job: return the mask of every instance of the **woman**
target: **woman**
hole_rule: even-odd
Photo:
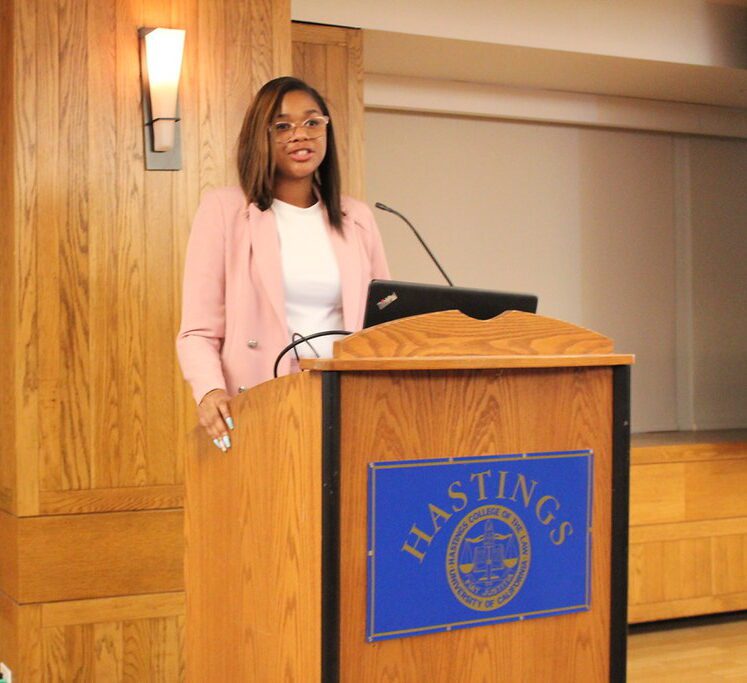
[[[177,341],[178,356],[184,376],[191,384],[201,423],[221,451],[230,448],[229,430],[234,428],[228,405],[230,397],[271,377],[276,356],[295,336],[331,329],[357,330],[361,328],[367,287],[370,279],[390,277],[380,236],[370,210],[365,204],[340,195],[340,177],[332,120],[323,98],[303,81],[288,76],[269,81],[260,89],[245,117],[238,141],[239,186],[206,192],[197,210],[187,250],[184,280],[182,322]],[[314,350],[301,347],[301,355],[330,355],[331,343],[314,341]],[[296,369],[288,355],[280,363],[281,375]]]

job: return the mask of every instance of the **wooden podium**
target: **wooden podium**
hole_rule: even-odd
[[[200,430],[186,459],[186,641],[187,681],[214,680],[230,682],[366,682],[601,681],[625,681],[626,633],[630,356],[614,354],[611,339],[570,324],[514,311],[481,322],[452,311],[400,320],[365,330],[336,343],[334,359],[302,361],[304,372],[259,385],[232,401],[236,424],[231,451],[222,455]],[[590,611],[368,643],[366,639],[367,471],[369,462],[566,450],[594,450]]]

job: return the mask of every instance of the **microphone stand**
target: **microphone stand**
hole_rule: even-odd
[[[402,214],[388,206],[380,202],[376,202],[375,207],[381,210],[389,212],[401,218],[410,228],[428,254],[443,276],[450,286],[454,286],[452,282],[440,264],[416,229],[408,219]]]

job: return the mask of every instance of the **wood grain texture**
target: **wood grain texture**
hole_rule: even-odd
[[[340,164],[343,189],[344,193],[360,199],[365,199],[364,134],[362,39],[360,30],[293,22],[291,31],[293,48],[293,74],[307,82],[319,91],[329,106]]]
[[[585,369],[517,370],[499,374],[478,371],[413,373],[358,373],[342,376],[341,515],[341,665],[344,680],[367,681],[494,681],[498,670],[503,681],[604,681],[609,677],[608,647],[609,641],[611,490],[611,370],[607,368]],[[366,532],[367,464],[372,461],[424,458],[594,448],[594,485],[592,583],[593,606],[590,612],[366,644],[365,639]]]
[[[716,537],[747,533],[747,517],[741,518],[700,520],[692,522],[684,522],[668,524],[635,525],[630,528],[629,539],[631,543],[646,543],[694,538]]]
[[[689,598],[703,597],[711,594],[712,568],[710,538],[691,538],[678,540],[633,545],[630,549],[630,566],[629,573],[631,577],[645,577],[645,580],[631,580],[631,587],[629,599],[630,604],[656,603]]]
[[[87,89],[90,112],[88,132],[91,146],[99,151],[90,155],[88,164],[91,192],[89,197],[90,243],[90,314],[92,329],[90,350],[98,371],[93,374],[90,388],[93,404],[91,440],[92,469],[96,486],[105,487],[114,485],[111,475],[111,454],[121,450],[118,411],[121,389],[117,376],[117,365],[119,361],[118,318],[115,312],[118,298],[117,270],[114,266],[117,259],[117,193],[110,190],[117,185],[117,127],[118,85],[111,80],[117,73],[116,27],[117,13],[114,3],[90,3],[87,25],[87,41],[89,45]],[[58,495],[63,492],[50,490],[40,495],[40,513],[45,514],[44,497]],[[101,48],[95,49],[97,35],[106,37]]]
[[[14,680],[29,681],[33,683],[42,683],[41,671],[42,665],[41,648],[40,607],[36,605],[28,606],[20,606],[7,595],[0,591],[0,660],[8,665],[14,674]]]
[[[14,676],[13,680],[31,683],[44,683],[43,670],[41,628],[41,609],[39,605],[21,606],[0,591],[0,660],[9,666]]]
[[[169,274],[175,264],[173,255],[174,243],[174,173],[146,172],[144,189],[143,284],[146,295],[143,320],[144,356],[143,396],[144,410],[144,451],[146,455],[144,471],[137,485],[153,484],[165,486],[181,482],[177,477],[179,468],[176,462],[176,453],[167,449],[166,445],[170,443],[173,426],[177,425],[177,404],[172,400],[164,400],[164,388],[171,384],[177,364],[173,349],[172,308],[178,305],[180,289]],[[170,26],[172,21],[172,4],[148,2],[143,7],[144,26]]]
[[[19,549],[18,518],[11,514],[0,510],[0,592],[10,596],[17,596],[19,583]]]
[[[144,680],[174,683],[184,680],[184,599],[181,593],[45,604],[20,605],[0,592],[0,660],[9,664],[17,679],[26,683],[39,683],[79,681],[127,681]]]
[[[37,103],[38,70],[42,68],[42,47],[37,51],[38,31],[42,32],[35,2],[13,2],[14,15],[13,28],[14,87],[13,94],[14,118],[14,207],[15,237],[14,242],[15,272],[13,292],[14,296],[14,337],[13,362],[15,366],[14,389],[16,481],[16,513],[21,514],[35,514],[38,509],[40,427],[38,423],[39,409],[38,345],[39,335],[37,301],[38,292],[36,250],[40,210],[37,200],[41,195],[38,184],[46,180],[37,173],[38,157],[46,151],[43,146],[39,147],[40,136],[37,129],[48,130],[44,126],[45,102]],[[47,179],[50,193],[54,187],[54,179]]]
[[[88,44],[78,36],[87,35],[87,6],[75,0],[58,0],[57,44],[58,56],[57,112],[59,117],[52,129],[57,152],[53,167],[46,172],[55,177],[58,190],[53,208],[58,230],[58,239],[49,241],[56,252],[39,259],[37,266],[42,273],[49,266],[59,277],[55,287],[39,300],[40,312],[48,308],[57,318],[58,337],[47,338],[43,332],[40,344],[40,370],[42,358],[54,359],[55,365],[40,371],[40,386],[58,398],[56,432],[42,446],[44,454],[51,454],[56,446],[59,457],[59,480],[65,489],[91,488],[92,481],[90,432],[92,424],[90,386],[91,376],[89,292],[90,282],[88,199],[90,192],[86,160],[90,157],[88,130],[88,90],[81,87],[81,76],[87,74]],[[40,230],[39,255],[43,253],[44,232]],[[40,400],[46,403],[46,392],[41,392]],[[58,309],[48,304],[55,299],[58,303]],[[40,284],[47,279],[39,278]]]
[[[628,610],[629,623],[634,624],[684,618],[695,616],[740,611],[744,611],[747,600],[747,592],[719,595],[709,595],[701,597],[675,600],[668,600],[664,602],[629,605]]]
[[[181,275],[189,224],[203,190],[235,180],[233,168],[237,128],[257,83],[290,69],[290,2],[224,0],[200,5],[194,0],[105,0],[98,2],[32,0],[2,4],[9,47],[0,70],[7,93],[0,140],[16,163],[4,166],[3,215],[14,220],[15,230],[4,231],[0,280],[9,295],[0,308],[10,330],[1,343],[9,344],[0,375],[13,389],[3,418],[14,422],[6,434],[18,433],[17,446],[0,469],[0,504],[10,509],[17,488],[19,515],[81,510],[57,504],[67,492],[100,501],[97,510],[120,509],[127,497],[116,490],[180,485],[183,480],[182,452],[172,444],[194,419],[194,410],[175,361],[174,339],[180,316]],[[137,29],[138,25],[179,25],[187,30],[181,104],[184,171],[176,173],[144,171]],[[134,510],[148,495],[129,497]]]
[[[685,466],[685,487],[686,515],[687,519],[725,518],[747,516],[747,452],[742,458],[712,462],[688,463]]]
[[[347,72],[346,76],[347,92],[348,132],[348,190],[349,194],[362,200],[366,200],[365,163],[364,83],[363,50],[363,38],[362,31],[356,30],[347,32],[346,54]]]
[[[173,177],[172,253],[173,261],[170,272],[174,292],[181,293],[186,249],[194,207],[194,198],[201,195],[201,165],[192,161]],[[198,0],[172,0],[173,25],[191,29],[190,40],[185,40],[185,56],[180,87],[181,103],[197,102],[200,90],[200,44],[195,34],[200,10]],[[166,391],[175,399],[175,429],[168,438],[175,455],[174,479],[178,482],[184,482],[184,455],[186,451],[188,434],[195,421],[194,401],[185,388],[180,369],[176,363],[173,367],[174,372]],[[184,158],[195,160],[200,159],[201,141],[201,121],[199,107],[183,105],[180,111],[183,126],[182,147]],[[172,330],[178,330],[181,317],[181,307],[175,304],[170,310],[170,325]]]
[[[685,502],[684,495],[685,485],[684,466],[681,462],[669,465],[648,465],[631,467],[631,491],[630,522],[631,526],[656,523],[679,522],[685,519]]]
[[[184,680],[183,659],[183,641],[184,619],[180,616],[164,617],[141,615],[137,618],[111,621],[102,620],[96,623],[76,624],[42,627],[41,632],[43,659],[43,677],[28,680],[32,683],[67,683],[71,681],[131,681],[146,680],[161,683],[177,683]]]
[[[20,603],[72,600],[85,598],[181,590],[183,586],[182,559],[183,555],[182,510],[149,511],[83,515],[69,515],[23,518],[18,520],[18,592],[9,596]]]
[[[138,45],[130,39],[132,25],[142,25],[144,6],[143,0],[121,0],[117,5],[117,19],[111,38],[117,47],[114,78],[117,94],[115,157],[115,168],[118,190],[135,201],[121,201],[122,195],[117,197],[113,235],[114,249],[106,265],[113,270],[113,297],[111,311],[116,322],[117,349],[113,367],[113,378],[118,394],[113,406],[117,411],[111,419],[116,420],[119,451],[128,457],[106,457],[106,445],[99,455],[102,487],[133,486],[148,483],[147,460],[158,455],[146,452],[145,356],[148,342],[145,336],[146,299],[151,294],[144,288],[147,271],[146,231],[146,186],[153,176],[143,170],[142,124],[136,126],[139,100],[138,85],[139,76]],[[147,226],[153,231],[164,230],[166,225]],[[162,350],[153,348],[157,355]]]
[[[586,367],[594,367],[620,365],[630,365],[633,361],[633,357],[625,354],[586,354],[588,355],[566,356],[545,355],[541,356],[441,356],[396,358],[336,359],[301,359],[298,366],[304,370],[367,371],[376,371],[380,372],[414,370],[496,369],[519,368]]]
[[[252,49],[251,56],[253,60],[251,75],[251,94],[255,93],[263,84],[278,74],[273,73],[274,56],[270,48],[274,42],[272,38],[273,28],[273,22],[277,15],[272,6],[272,0],[255,0],[249,6],[251,12],[249,26],[251,32],[250,39]],[[231,131],[232,140],[236,139],[238,130]],[[244,106],[240,109],[246,109],[247,100],[243,98],[241,102]],[[289,13],[285,20],[287,32],[287,23],[290,19]],[[285,64],[286,70],[291,64]]]
[[[234,400],[232,411],[236,424],[230,451],[222,455],[201,431],[195,434],[195,450],[187,458],[186,507],[187,680],[200,681],[206,671],[217,681],[316,681],[320,668],[321,572],[321,378],[306,372],[259,385]]]
[[[0,386],[5,387],[0,397],[0,428],[5,446],[0,451],[0,510],[16,512],[16,464],[14,456],[15,434],[14,386],[15,378],[14,356],[15,334],[15,312],[13,307],[15,287],[15,265],[14,260],[16,231],[15,226],[14,185],[14,131],[15,123],[13,98],[7,96],[14,91],[13,34],[14,24],[13,3],[3,2],[0,7],[0,91],[6,95],[0,99],[0,158],[4,159],[0,167],[0,291],[4,292],[0,300],[0,329],[4,331],[0,336]]]
[[[731,520],[726,529],[720,529],[716,524],[678,525],[685,527],[679,535],[671,534],[660,540],[640,540],[636,527],[632,529],[630,549],[630,575],[629,606],[631,623],[698,615],[722,611],[744,610],[747,606],[747,519]],[[657,526],[641,528],[647,531],[657,531]],[[741,527],[741,533],[727,533],[737,527]]]
[[[17,667],[19,650],[17,640],[17,631],[18,607],[16,603],[9,598],[7,594],[0,590],[0,661],[5,662],[13,670]]]
[[[59,418],[61,409],[59,392],[63,389],[58,383],[45,381],[46,377],[59,371],[60,362],[59,343],[61,339],[60,328],[60,302],[62,295],[59,268],[59,251],[61,247],[60,224],[64,222],[64,193],[51,192],[40,194],[36,203],[37,219],[33,227],[35,270],[34,275],[38,282],[34,313],[38,316],[36,335],[43,328],[46,333],[44,339],[33,340],[38,354],[36,373],[39,384],[37,414],[39,441],[38,468],[40,481],[36,482],[37,488],[62,487],[61,446],[50,449],[46,444],[61,443]],[[59,135],[57,123],[60,117],[59,78],[51,79],[44,89],[42,73],[59,73],[60,68],[58,12],[44,11],[39,3],[29,3],[37,6],[36,40],[39,44],[37,71],[39,75],[36,92],[37,120],[37,131],[55,131],[52,135],[39,135],[38,142],[40,153],[36,160],[38,183],[44,187],[54,187],[57,182]],[[35,513],[38,512],[38,492],[34,491]],[[46,306],[39,306],[39,299],[48,302]],[[49,39],[42,42],[41,35],[48,35]],[[39,277],[42,268],[47,277]]]
[[[721,611],[747,608],[747,505],[744,494],[747,486],[747,447],[744,430],[725,433],[649,435],[634,440],[631,471],[629,609],[631,622],[658,620]]]
[[[710,461],[705,460],[651,465],[635,465],[631,467],[631,525],[642,525],[669,522],[681,522],[724,518],[747,517],[747,498],[744,494],[747,489],[747,457]]]
[[[41,634],[41,607],[37,605],[22,605],[17,608],[17,627],[18,663],[17,673],[19,681],[44,682],[43,671],[43,646]]]
[[[0,382],[7,390],[0,399],[0,426],[6,446],[0,450],[0,508],[18,516],[14,536],[20,548],[0,562],[0,585],[8,586],[17,600],[54,600],[181,589],[181,514],[171,509],[182,505],[186,433],[195,420],[194,407],[175,360],[174,339],[179,324],[184,253],[193,214],[204,190],[234,181],[234,143],[250,94],[267,78],[291,71],[289,0],[165,0],[8,0],[0,5],[0,83],[6,96],[0,104],[0,151],[5,161],[0,172],[0,328]],[[24,660],[22,680],[181,680],[184,674],[176,654],[184,635],[181,615],[162,618],[52,626],[43,639],[39,626],[6,658]],[[176,26],[188,31],[180,96],[184,169],[178,173],[144,170],[137,28],[144,25]],[[38,610],[22,603],[19,624],[38,621]],[[1,554],[12,548],[0,536]]]
[[[197,100],[196,104],[199,112],[199,134],[198,167],[200,174],[200,193],[210,188],[228,184],[227,172],[228,164],[225,123],[226,116],[224,90],[221,86],[224,75],[226,44],[221,38],[226,30],[222,3],[200,3],[194,35],[198,43],[198,53],[201,58],[197,67],[199,71]]]
[[[580,355],[593,354],[611,354],[613,350],[612,340],[597,333],[559,320],[517,311],[509,311],[488,320],[476,320],[457,311],[446,311],[400,319],[362,330],[335,343],[334,359],[348,359],[444,356]]]
[[[747,456],[747,430],[698,431],[656,433],[635,435],[632,439],[631,458],[631,465],[677,462],[698,461],[702,460],[713,461]]]
[[[272,2],[272,37],[273,75],[293,74],[292,40],[290,14],[290,2]]]
[[[42,605],[41,620],[43,628],[109,622],[116,622],[176,616],[183,616],[185,612],[185,597],[183,592],[174,592],[87,600],[47,603]]]
[[[747,680],[747,626],[743,620],[725,623],[697,624],[688,627],[646,632],[634,632],[629,636],[628,683],[680,683],[684,681],[696,681],[700,683],[710,683]]]
[[[256,49],[260,41],[271,35],[271,19],[268,15],[270,8],[267,0],[261,2],[241,3],[232,3],[225,6],[224,22],[226,39],[224,45],[225,72],[229,75],[226,87],[225,146],[229,153],[225,160],[225,171],[227,183],[234,184],[238,182],[236,167],[237,140],[247,106],[260,86],[272,77],[272,53],[264,44],[264,49]],[[251,62],[251,71],[247,74],[245,65]]]
[[[714,573],[712,581],[713,593],[722,595],[747,592],[747,533],[720,535],[711,539],[711,564],[714,569]]]
[[[40,492],[40,511],[42,515],[68,514],[173,508],[183,507],[183,484],[175,485],[109,488],[102,488],[78,491],[58,491]]]
[[[350,29],[340,26],[333,26],[293,21],[291,27],[292,42],[294,47],[303,43],[310,44],[339,46],[343,47],[347,45],[349,33]],[[294,71],[297,65],[294,62]]]

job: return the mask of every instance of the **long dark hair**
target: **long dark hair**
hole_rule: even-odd
[[[331,116],[324,100],[316,90],[300,79],[286,76],[274,79],[264,84],[258,92],[246,113],[239,136],[237,158],[239,181],[248,202],[254,203],[263,211],[269,209],[273,200],[273,183],[275,171],[275,159],[274,146],[271,142],[269,128],[279,113],[283,98],[288,92],[303,91],[313,98],[324,115]],[[341,187],[339,164],[335,141],[334,128],[331,118],[326,130],[327,147],[325,156],[315,175],[314,182],[327,213],[330,224],[338,230],[342,230]]]

